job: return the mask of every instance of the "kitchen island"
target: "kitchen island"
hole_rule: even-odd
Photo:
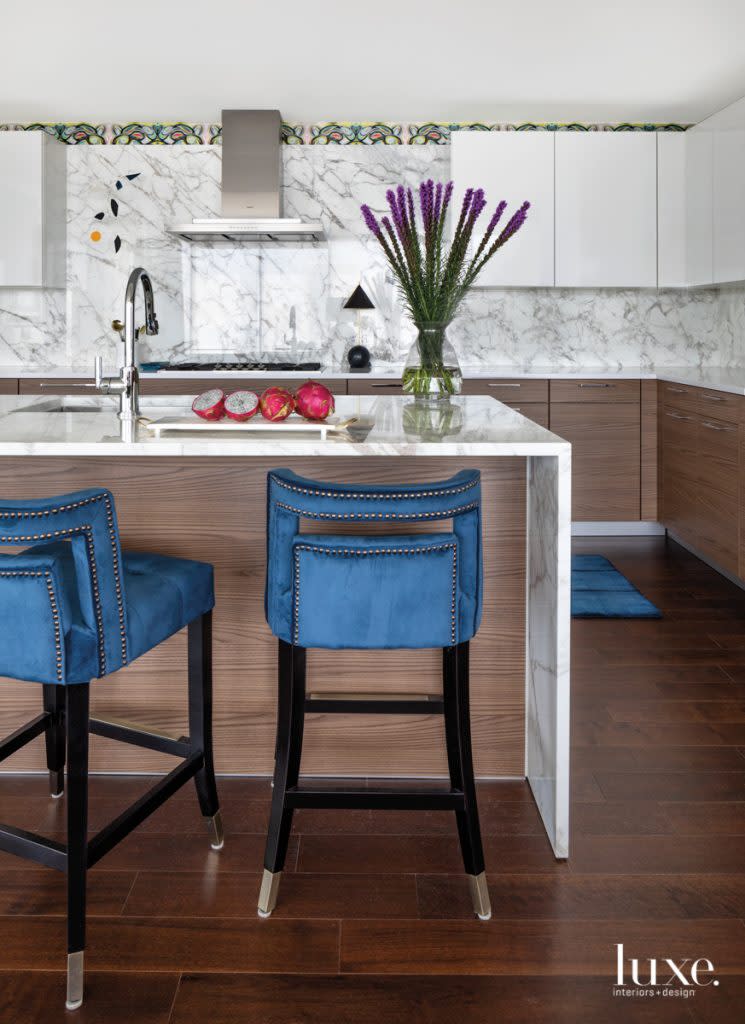
[[[125,438],[110,399],[0,397],[0,495],[5,498],[48,496],[103,485],[115,494],[123,547],[205,560],[215,565],[217,600],[214,619],[215,745],[218,772],[268,775],[273,763],[276,692],[276,644],[263,619],[266,471],[281,464],[313,479],[386,483],[443,480],[464,467],[481,469],[483,500],[484,611],[482,627],[472,643],[471,676],[475,768],[478,776],[528,778],[556,857],[568,856],[570,550],[571,445],[490,397],[461,396],[443,410],[429,411],[402,397],[343,397],[337,400],[337,417],[356,419],[345,432],[325,438],[293,431],[289,421],[273,433],[164,433],[157,439],[142,422]],[[444,775],[446,768],[442,722],[438,716],[315,716],[309,720],[302,770],[304,774],[392,777]],[[98,713],[133,719],[179,736],[185,729],[185,638],[178,635],[124,670],[96,683],[91,696]],[[349,690],[435,694],[441,688],[438,651],[366,652],[309,652],[310,692]],[[101,771],[164,771],[167,758],[92,738],[91,768]],[[5,680],[0,695],[0,727],[6,734],[37,709],[38,686]],[[144,399],[142,415],[151,419],[186,412],[187,399]],[[43,754],[32,745],[2,766],[7,770],[43,770]],[[448,524],[428,523],[423,528],[430,532]]]

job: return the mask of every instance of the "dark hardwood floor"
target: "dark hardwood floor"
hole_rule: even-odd
[[[571,861],[555,863],[526,785],[517,782],[481,783],[479,796],[494,917],[488,924],[473,920],[451,816],[437,813],[299,812],[277,911],[266,922],[255,917],[270,788],[266,781],[223,779],[220,786],[227,837],[222,853],[211,852],[191,788],[180,794],[91,872],[86,1004],[75,1016],[64,1012],[64,890],[62,877],[0,854],[0,1021],[24,1024],[59,1021],[154,1024],[508,1024],[648,1022],[652,1024],[742,1024],[745,1020],[745,594],[677,546],[658,540],[582,540],[576,549],[606,555],[665,613],[662,621],[578,621],[573,624],[573,834]],[[719,985],[702,986],[689,999],[613,997],[617,942],[631,958],[711,959]],[[62,828],[64,807],[48,800],[45,778],[0,777],[0,819],[53,834]],[[98,828],[146,785],[146,779],[98,779],[92,783],[91,828]]]

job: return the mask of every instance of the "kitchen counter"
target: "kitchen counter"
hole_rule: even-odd
[[[275,434],[173,434],[155,440],[141,423],[132,441],[122,440],[112,399],[13,396],[0,399],[0,496],[12,498],[60,494],[92,486],[107,486],[114,494],[124,547],[198,558],[215,565],[217,602],[214,620],[215,668],[215,742],[218,770],[239,773],[269,773],[273,758],[276,697],[276,645],[263,620],[266,472],[279,464],[316,479],[398,482],[443,480],[463,468],[478,468],[483,478],[484,623],[472,643],[472,712],[477,775],[528,778],[556,857],[568,856],[571,445],[488,396],[461,396],[445,409],[431,412],[400,396],[340,398],[336,412],[359,418],[347,434],[325,440],[280,428]],[[316,775],[440,776],[447,768],[439,722],[411,715],[391,727],[389,718],[358,723],[358,717],[319,716],[309,731],[304,771]],[[437,693],[441,686],[439,652],[312,652],[309,671],[316,687]],[[124,706],[142,706],[144,718],[156,727],[179,731],[185,652],[174,639],[93,688],[100,709],[121,717]],[[19,714],[34,697],[23,684],[6,682],[0,696],[0,718]],[[94,769],[131,770],[127,755],[105,747],[92,750]],[[189,408],[184,399],[143,400],[143,413],[152,417]],[[138,752],[138,770],[167,770],[161,755]],[[35,768],[39,753],[17,754],[16,765]]]
[[[741,395],[745,395],[745,368],[713,367],[649,367],[631,366],[611,368],[586,365],[559,366],[555,365],[533,366],[529,369],[522,369],[512,366],[463,364],[462,371],[466,379],[494,378],[514,379],[572,379],[576,378],[660,380]],[[260,381],[269,377],[273,379],[285,379],[289,382],[306,380],[309,376],[315,379],[331,378],[349,380],[391,380],[400,378],[402,366],[378,363],[369,374],[351,373],[347,369],[328,367],[311,374],[301,372],[211,371],[164,371],[142,374],[144,380],[187,380],[224,379],[228,376],[236,381]],[[16,366],[0,366],[0,378],[91,380],[91,371],[62,367],[29,370]]]
[[[142,421],[131,438],[122,435],[113,397],[70,398],[18,396],[4,396],[0,398],[0,456],[46,455],[51,456],[180,457],[311,456],[496,456],[560,456],[570,449],[566,442],[489,396],[461,396],[453,400],[447,413],[419,410],[411,399],[398,396],[341,396],[336,399],[336,416],[343,420],[353,416],[356,420],[347,431],[322,439],[314,434],[291,432],[291,419],[270,434],[238,430],[228,433],[215,431],[167,432],[156,438],[146,427],[146,421],[166,416],[191,416],[189,398],[141,398]]]

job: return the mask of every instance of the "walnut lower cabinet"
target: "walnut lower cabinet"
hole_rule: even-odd
[[[660,519],[673,534],[729,573],[745,578],[745,551],[740,547],[745,525],[742,521],[743,462],[741,448],[741,433],[745,419],[745,399],[739,396],[690,387],[659,383],[659,418],[661,502]]]
[[[567,380],[551,380],[550,385],[550,430],[572,444],[572,520],[577,521],[635,521],[641,518],[641,394],[639,381]]]

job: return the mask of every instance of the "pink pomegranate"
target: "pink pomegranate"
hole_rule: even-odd
[[[325,420],[334,410],[335,406],[333,394],[322,384],[309,380],[299,387],[295,393],[296,410],[305,418],[309,420]]]
[[[204,392],[196,397],[192,404],[192,410],[195,414],[203,419],[210,421],[215,421],[219,420],[223,417],[225,410],[225,395],[221,389],[215,388]]]
[[[259,408],[263,417],[269,421],[276,422],[284,420],[295,410],[295,399],[289,391],[282,387],[274,386],[266,389],[262,394],[259,400]]]
[[[226,416],[231,419],[240,422],[246,421],[255,415],[259,407],[259,397],[255,392],[247,390],[238,390],[227,396],[224,403]]]

